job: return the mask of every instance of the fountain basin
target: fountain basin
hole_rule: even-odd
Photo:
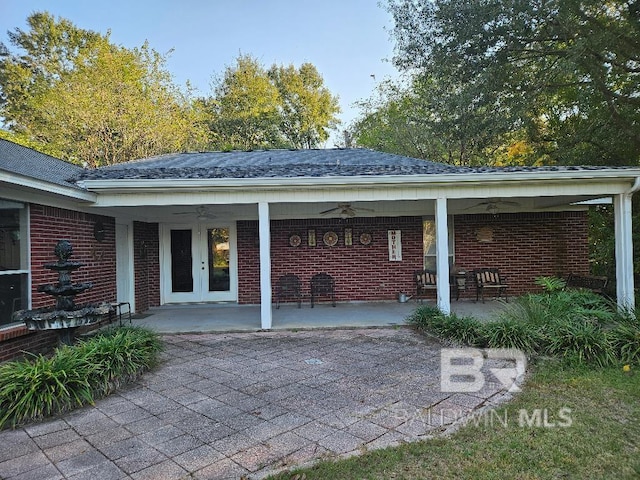
[[[28,330],[53,330],[73,328],[95,324],[104,319],[109,315],[112,310],[112,306],[106,303],[95,305],[89,305],[69,311],[51,308],[45,309],[23,310],[15,312],[13,316],[13,320],[19,322],[24,322]]]

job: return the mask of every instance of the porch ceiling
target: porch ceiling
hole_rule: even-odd
[[[114,215],[118,218],[161,223],[187,223],[214,221],[258,220],[258,204],[214,204],[202,203],[191,205],[145,205],[126,207],[114,207],[101,209],[102,212]],[[341,204],[348,203],[355,209],[357,217],[429,216],[435,215],[435,200],[426,200],[333,201],[296,203],[290,202],[270,203],[270,218],[277,220],[288,219],[341,218],[338,212],[323,215],[320,213],[334,208]],[[577,210],[582,210],[587,207],[574,203],[601,198],[598,196],[573,196],[536,197],[503,197],[452,199],[448,203],[448,210],[450,215],[471,214],[533,212]]]

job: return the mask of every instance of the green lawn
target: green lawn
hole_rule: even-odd
[[[271,479],[461,479],[585,479],[589,478],[640,479],[640,371],[635,367],[629,372],[624,372],[622,366],[605,368],[563,365],[553,360],[531,367],[532,373],[522,392],[509,403],[480,419],[477,425],[469,424],[450,436],[423,441],[377,451],[342,461],[325,461],[310,468],[279,474]],[[520,412],[525,411],[528,418],[532,418],[538,408],[542,420],[546,410],[548,423],[556,426],[531,426],[519,424]]]

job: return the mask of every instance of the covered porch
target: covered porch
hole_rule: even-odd
[[[300,309],[294,304],[284,304],[278,309],[273,310],[272,330],[288,330],[318,328],[365,328],[388,327],[405,325],[406,318],[421,304],[412,300],[406,303],[394,302],[356,302],[338,303],[335,308],[329,303],[322,303],[311,309],[306,303]],[[256,331],[261,330],[261,314],[259,305],[239,305],[234,303],[222,304],[207,304],[167,305],[152,308],[143,315],[133,316],[132,325],[145,326],[159,333],[190,333]],[[487,320],[493,318],[504,308],[504,304],[498,301],[489,301],[485,303],[469,301],[452,302],[452,312],[461,316],[471,315],[480,320]],[[423,304],[435,304],[426,300]],[[123,317],[125,324],[127,319]]]
[[[132,303],[136,311],[145,311],[149,306],[209,302],[233,303],[244,309],[259,308],[260,329],[278,328],[280,311],[274,308],[277,281],[288,273],[297,275],[308,292],[313,275],[325,272],[335,279],[337,302],[392,300],[400,292],[412,292],[416,269],[432,268],[440,278],[450,278],[451,271],[471,271],[485,267],[497,268],[509,279],[509,296],[536,290],[535,277],[589,274],[587,201],[610,198],[615,212],[616,296],[621,307],[634,308],[633,259],[631,232],[631,197],[640,187],[639,169],[560,167],[467,168],[438,164],[359,149],[312,151],[217,152],[167,155],[89,173],[78,184],[97,195],[93,209],[115,218],[118,241],[118,298]],[[448,281],[438,281],[433,297],[442,312],[456,311]]]

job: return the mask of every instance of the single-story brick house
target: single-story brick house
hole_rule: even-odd
[[[631,196],[640,186],[640,169],[604,167],[458,167],[362,149],[275,150],[168,154],[89,171],[5,140],[0,140],[0,347],[5,351],[36,347],[52,340],[44,334],[27,334],[24,327],[10,323],[12,310],[52,305],[52,299],[37,291],[38,285],[55,282],[55,275],[42,265],[55,260],[52,253],[56,241],[65,237],[74,244],[74,258],[87,265],[74,273],[73,282],[92,281],[95,287],[78,297],[78,302],[128,301],[136,312],[169,303],[230,302],[261,305],[260,327],[271,328],[274,287],[283,274],[294,273],[301,278],[305,296],[312,275],[324,271],[335,278],[337,302],[395,300],[399,292],[414,291],[413,271],[429,266],[447,274],[452,266],[467,271],[481,267],[497,267],[508,277],[511,296],[536,289],[534,279],[540,275],[588,274],[587,207],[583,202],[604,197],[613,198],[616,222],[617,296],[619,303],[633,307],[634,295],[631,232]],[[437,301],[441,309],[449,312],[451,299],[448,282],[438,282]]]

